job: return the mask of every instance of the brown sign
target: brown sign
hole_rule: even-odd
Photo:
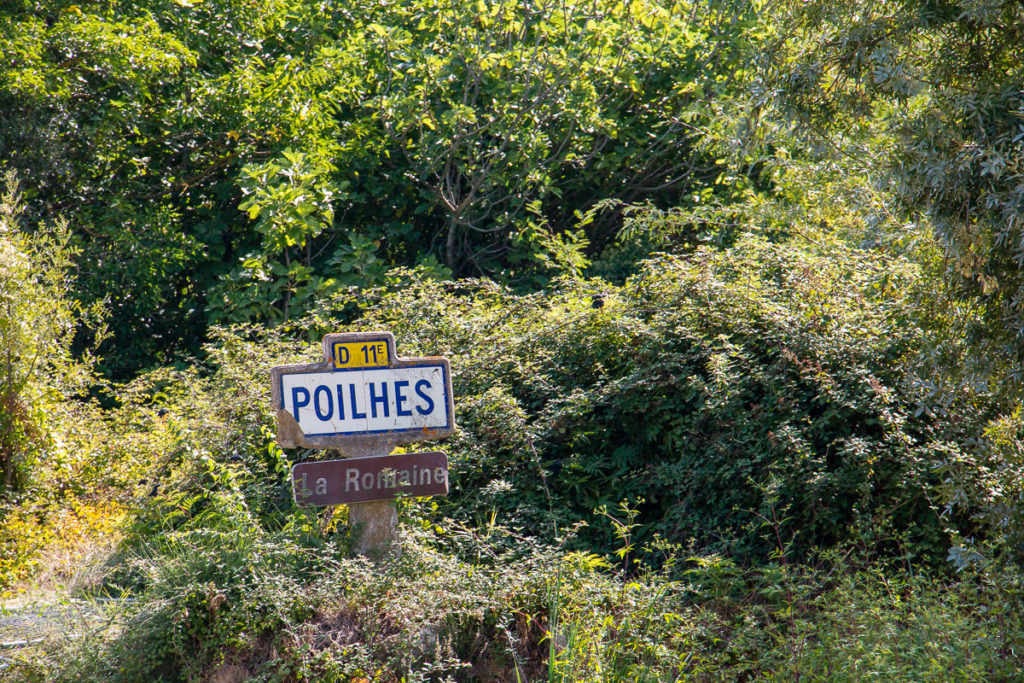
[[[295,501],[301,505],[322,506],[395,499],[398,495],[421,496],[444,495],[448,494],[448,475],[447,456],[442,452],[435,451],[304,463],[296,464],[292,470]]]

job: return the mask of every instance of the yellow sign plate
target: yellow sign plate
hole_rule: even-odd
[[[336,369],[346,369],[372,367],[385,367],[390,365],[387,340],[365,340],[354,342],[337,342],[333,344],[332,349],[333,362]]]

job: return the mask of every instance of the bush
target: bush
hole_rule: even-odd
[[[618,548],[616,509],[623,503],[635,513],[632,541],[638,548],[655,540],[762,561],[781,551],[804,555],[812,549],[857,541],[883,554],[900,553],[939,563],[948,556],[950,531],[965,537],[998,533],[994,503],[980,495],[992,472],[1003,472],[999,491],[1009,491],[1017,469],[999,454],[1013,443],[1001,405],[982,391],[959,391],[941,400],[925,388],[928,331],[916,322],[920,290],[928,285],[907,261],[835,246],[774,244],[748,234],[727,251],[701,249],[686,257],[657,256],[619,286],[596,279],[566,278],[547,291],[523,296],[486,281],[441,282],[394,270],[389,287],[357,291],[333,301],[321,316],[271,331],[253,327],[222,329],[207,351],[215,363],[209,376],[156,373],[131,384],[141,410],[169,409],[180,435],[177,455],[169,454],[161,492],[192,495],[213,486],[199,456],[236,467],[246,500],[262,524],[279,529],[291,507],[287,476],[289,462],[317,455],[301,450],[283,454],[274,444],[268,385],[263,373],[273,365],[318,357],[318,338],[327,331],[389,329],[395,334],[401,356],[445,354],[452,360],[459,432],[441,447],[450,453],[452,494],[431,504],[437,513],[410,502],[407,515],[446,515],[466,523],[492,520],[550,539],[581,521],[588,524],[575,541],[580,548],[607,554]],[[331,321],[336,312],[351,319],[352,309],[363,311],[350,326]],[[1001,458],[1013,471],[993,469]]]
[[[628,521],[636,549],[656,541],[763,562],[780,551],[803,557],[815,548],[858,542],[875,552],[940,563],[950,554],[950,538],[1016,538],[1011,493],[1019,471],[1012,456],[1019,419],[982,389],[937,393],[927,388],[931,359],[923,350],[936,331],[918,325],[917,305],[928,282],[906,261],[835,246],[774,244],[748,234],[727,251],[700,249],[687,257],[657,256],[619,286],[597,279],[564,278],[547,291],[524,296],[486,281],[441,282],[394,270],[386,288],[354,290],[323,308],[323,314],[288,327],[221,329],[207,350],[212,363],[205,371],[159,371],[139,379],[122,391],[123,413],[151,421],[169,441],[146,468],[159,490],[143,505],[135,538],[142,543],[175,509],[184,520],[201,511],[203,496],[224,486],[209,464],[228,468],[256,522],[271,530],[281,528],[293,510],[287,472],[292,461],[321,456],[300,449],[285,454],[275,445],[266,372],[272,365],[318,358],[320,335],[330,331],[388,329],[395,333],[401,356],[445,354],[452,360],[459,432],[442,446],[450,455],[452,492],[446,499],[403,503],[407,519],[450,517],[468,525],[491,520],[550,540],[580,522],[589,524],[575,539],[578,548],[610,555],[621,543],[615,531]],[[623,502],[634,519],[618,517]]]
[[[57,544],[65,554],[81,546],[81,539],[72,538],[78,529],[106,533],[111,526],[98,521],[106,511],[117,517],[116,507],[86,496],[78,474],[101,463],[87,463],[94,451],[82,447],[89,422],[100,419],[93,407],[80,400],[93,381],[93,359],[87,351],[81,356],[72,355],[72,339],[92,323],[102,337],[101,307],[83,308],[71,295],[76,250],[71,244],[67,225],[64,221],[29,232],[22,224],[22,207],[14,174],[8,172],[0,202],[0,559],[0,591],[30,571],[45,548]],[[59,500],[67,503],[62,515],[53,504]]]
[[[1013,569],[966,570],[955,584],[916,573],[923,561],[940,564],[949,552],[949,532],[1012,544],[1014,531],[996,526],[1001,504],[1010,505],[1020,419],[978,390],[943,402],[921,389],[923,329],[915,323],[921,278],[909,263],[846,249],[773,244],[747,234],[728,251],[699,250],[686,258],[658,255],[619,286],[595,279],[566,278],[546,292],[523,296],[486,281],[440,282],[393,270],[386,288],[350,292],[296,327],[218,330],[206,367],[152,372],[123,387],[107,425],[137,452],[133,472],[145,474],[124,543],[105,580],[105,590],[137,595],[120,636],[88,642],[62,665],[64,679],[98,680],[242,675],[318,680],[484,679],[657,680],[687,675],[735,678],[777,671],[850,676],[863,665],[889,676],[936,678],[938,670],[1010,672],[1018,662],[999,643],[1014,643],[1021,628],[1005,605],[1019,599]],[[323,455],[274,445],[267,370],[274,365],[316,358],[321,333],[340,330],[391,329],[401,355],[445,354],[452,360],[459,432],[441,447],[450,453],[452,488],[449,498],[401,501],[407,555],[384,567],[344,558],[344,508],[304,512],[292,504],[288,471],[292,461]],[[819,559],[846,555],[850,543],[861,545],[867,568]],[[361,317],[348,326],[331,319],[355,311]]]
[[[950,450],[961,454],[998,412],[982,393],[965,394],[944,408],[930,405],[914,384],[925,333],[916,322],[914,289],[921,287],[916,269],[907,262],[836,246],[802,248],[746,235],[727,251],[700,250],[685,258],[658,256],[618,287],[599,280],[566,280],[549,292],[522,297],[487,282],[436,283],[413,282],[396,292],[358,295],[367,311],[351,329],[389,329],[395,333],[401,354],[445,354],[452,359],[460,433],[446,446],[451,451],[453,492],[441,508],[458,519],[490,518],[542,534],[584,519],[592,526],[579,537],[592,550],[608,552],[614,545],[612,522],[593,511],[626,502],[639,510],[637,540],[642,543],[658,535],[671,542],[762,559],[783,548],[799,552],[865,538],[886,553],[901,543],[934,562],[947,554],[946,526],[964,522],[970,510],[942,519],[939,467]]]

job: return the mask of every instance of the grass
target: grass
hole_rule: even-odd
[[[108,588],[118,585],[136,595],[120,616],[120,630],[92,630],[76,641],[48,641],[18,661],[7,657],[6,678],[13,681],[224,680],[379,682],[424,681],[524,681],[572,682],[724,680],[864,680],[927,681],[1016,680],[1024,664],[1024,610],[1014,589],[1020,578],[1007,568],[948,577],[850,561],[741,569],[720,557],[690,559],[669,570],[625,577],[596,555],[537,546],[494,529],[471,549],[462,535],[458,549],[442,536],[407,530],[403,557],[382,565],[347,557],[330,533],[319,535],[293,529],[276,533],[219,533],[208,529],[178,534],[173,542],[123,555],[108,570]]]

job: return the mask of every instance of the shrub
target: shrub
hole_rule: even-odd
[[[815,548],[857,541],[877,552],[942,563],[949,553],[949,536],[1012,538],[998,509],[1008,507],[1014,478],[1012,416],[982,389],[937,393],[926,388],[931,359],[923,351],[936,331],[922,327],[916,307],[927,282],[909,262],[838,246],[779,244],[746,234],[729,250],[699,249],[687,257],[657,256],[619,286],[599,279],[566,278],[545,292],[523,295],[486,281],[441,282],[394,270],[385,288],[351,291],[323,308],[322,315],[272,330],[256,327],[221,329],[207,351],[212,362],[204,372],[160,371],[139,379],[121,394],[142,415],[171,411],[163,423],[175,442],[150,467],[160,477],[159,494],[143,508],[137,540],[143,541],[181,501],[222,487],[203,462],[229,467],[255,520],[269,529],[281,528],[292,512],[287,469],[294,460],[320,456],[308,451],[282,452],[274,443],[267,370],[277,364],[318,358],[320,335],[330,331],[387,329],[395,333],[400,356],[444,354],[452,360],[459,432],[443,446],[451,461],[452,494],[427,506],[404,502],[407,519],[445,515],[468,524],[490,520],[550,539],[581,521],[590,525],[577,536],[577,547],[608,554],[618,547],[616,511],[622,502],[636,512],[631,542],[675,544],[762,561],[781,551],[801,556]],[[999,475],[998,501],[982,494]]]
[[[774,244],[748,234],[726,251],[700,249],[687,257],[657,256],[619,286],[597,279],[565,278],[547,291],[525,296],[487,281],[441,282],[394,270],[387,287],[352,291],[324,308],[322,315],[276,331],[250,327],[223,329],[207,350],[214,363],[208,376],[153,374],[133,385],[146,411],[163,404],[180,423],[183,450],[169,461],[179,486],[192,491],[204,477],[195,455],[236,462],[247,499],[262,523],[281,526],[291,506],[287,478],[289,460],[311,457],[310,451],[281,452],[274,444],[266,372],[272,365],[319,356],[318,337],[327,331],[391,329],[401,356],[445,354],[452,360],[459,432],[443,446],[450,454],[452,493],[432,503],[440,513],[465,522],[491,520],[549,538],[581,521],[589,524],[575,542],[589,550],[608,553],[617,547],[613,512],[623,502],[637,511],[633,541],[640,547],[654,539],[761,560],[780,550],[797,553],[857,540],[882,553],[898,552],[937,562],[948,556],[950,530],[965,537],[995,532],[995,519],[976,514],[994,508],[978,493],[999,454],[1001,405],[981,391],[957,391],[943,398],[926,390],[928,330],[919,325],[916,307],[926,283],[909,262],[836,246]],[[361,316],[348,326],[332,320],[337,314],[351,318],[353,309]],[[435,515],[412,503],[408,513]]]
[[[459,519],[489,518],[540,533],[581,520],[592,524],[580,537],[591,549],[606,552],[614,546],[611,522],[592,511],[627,501],[639,510],[639,542],[659,536],[676,543],[764,558],[782,547],[801,552],[869,536],[880,551],[903,543],[933,561],[946,557],[946,525],[964,521],[966,514],[941,520],[938,466],[949,449],[962,453],[996,413],[996,405],[977,392],[941,408],[929,405],[913,380],[926,334],[914,320],[918,271],[907,262],[836,246],[802,248],[746,235],[727,251],[704,249],[684,258],[657,256],[619,287],[600,280],[565,280],[548,292],[522,297],[487,282],[411,283],[397,291],[358,295],[366,313],[351,329],[391,329],[403,354],[445,354],[452,359],[460,433],[450,442],[453,492],[441,508]]]
[[[67,525],[50,520],[51,502],[70,497],[68,524],[72,528],[100,529],[103,525],[94,524],[92,501],[79,500],[70,484],[82,464],[82,453],[75,449],[81,420],[97,418],[90,408],[79,400],[92,381],[92,358],[88,352],[76,357],[70,349],[75,335],[92,323],[101,333],[101,307],[83,308],[71,295],[76,250],[71,244],[67,225],[64,221],[29,232],[22,224],[22,206],[13,172],[4,175],[5,189],[0,199],[0,550],[0,590],[29,571],[47,544],[66,541]]]

